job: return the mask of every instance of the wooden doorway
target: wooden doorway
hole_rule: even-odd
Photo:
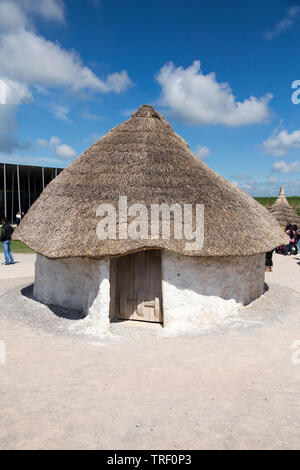
[[[161,271],[161,250],[148,250],[120,257],[111,261],[111,297],[112,301],[111,306],[111,317],[130,320],[134,320],[163,323],[162,304]]]

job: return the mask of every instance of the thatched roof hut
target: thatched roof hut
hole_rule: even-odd
[[[89,148],[45,188],[43,193],[31,208],[13,237],[24,242],[38,253],[36,272],[35,296],[43,301],[81,308],[108,324],[107,315],[144,320],[163,321],[165,325],[177,320],[177,325],[187,320],[196,323],[231,312],[233,305],[248,303],[263,292],[264,253],[285,242],[285,236],[268,211],[233,184],[218,175],[192,153],[185,141],[175,133],[168,121],[151,106],[142,106],[124,123],[116,127]],[[123,237],[119,235],[125,226],[126,231],[132,218],[122,224],[119,196],[126,197],[128,205],[143,204],[148,210],[146,217],[150,231],[151,206],[155,204],[204,206],[204,243],[192,250],[185,240],[175,236],[163,237],[161,227],[158,236]],[[98,206],[104,204],[113,205],[117,219],[115,236],[100,239],[96,234],[99,221]],[[198,224],[194,210],[192,224],[193,229]],[[173,225],[175,215],[171,215]]]
[[[270,209],[270,213],[274,216],[279,223],[282,228],[285,228],[288,223],[295,224],[300,227],[300,218],[293,207],[289,203],[286,198],[284,191],[284,186],[281,186],[280,191],[278,197],[273,205]]]

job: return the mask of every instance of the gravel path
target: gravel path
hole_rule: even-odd
[[[292,255],[285,256],[273,253],[273,258],[274,265],[273,272],[267,272],[265,278],[267,283],[272,282],[286,287],[291,288],[300,292],[300,257]]]
[[[23,325],[27,325],[32,331],[46,333],[52,335],[75,336],[79,338],[101,344],[107,344],[120,341],[130,342],[139,338],[168,337],[161,325],[148,323],[121,321],[117,321],[111,324],[110,334],[102,337],[93,336],[81,312],[74,310],[52,305],[48,306],[40,303],[33,298],[33,284],[23,288],[12,289],[0,297],[0,318]],[[194,337],[212,335],[219,335],[235,331],[241,333],[272,325],[275,327],[290,326],[290,322],[294,322],[296,310],[300,315],[300,293],[275,284],[269,284],[264,295],[247,307],[240,309],[238,316],[229,318],[214,324],[182,333],[183,337]]]
[[[300,338],[300,292],[271,282],[268,275],[269,290],[262,297],[240,312],[238,317],[182,337],[168,337],[158,325],[141,326],[138,322],[113,323],[109,336],[101,338],[90,337],[87,333],[85,323],[78,312],[43,305],[33,300],[31,288],[9,290],[0,297],[0,340],[5,341],[7,350],[6,366],[0,365],[0,449],[209,449],[296,449],[300,447],[300,366],[292,363],[293,343]],[[296,260],[279,257],[275,268],[280,264],[281,275],[285,278],[295,269],[299,280],[298,265]]]
[[[9,290],[17,287],[32,283],[34,280],[34,273],[36,254],[15,254],[14,257],[16,264],[7,266],[1,263],[0,266],[0,296]],[[3,253],[2,255],[2,259],[0,255],[1,261],[3,261]]]

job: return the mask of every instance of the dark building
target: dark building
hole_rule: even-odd
[[[47,184],[59,174],[63,170],[60,168],[55,168],[32,166],[12,164],[0,163],[0,215],[7,217],[10,223],[15,223],[16,215],[17,212],[23,212],[25,213],[39,196]]]

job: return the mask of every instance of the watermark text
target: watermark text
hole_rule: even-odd
[[[114,205],[108,203],[100,204],[97,209],[96,215],[102,218],[98,224],[96,230],[97,235],[100,240],[125,240],[129,239],[134,240],[170,240],[185,240],[185,248],[190,251],[202,249],[204,242],[204,206],[201,204],[182,204],[176,203],[169,205],[165,203],[159,204],[151,204],[150,207],[140,203],[135,203],[129,206],[127,196],[120,196],[117,209]]]
[[[0,340],[0,366],[6,365],[6,346],[5,342]]]

